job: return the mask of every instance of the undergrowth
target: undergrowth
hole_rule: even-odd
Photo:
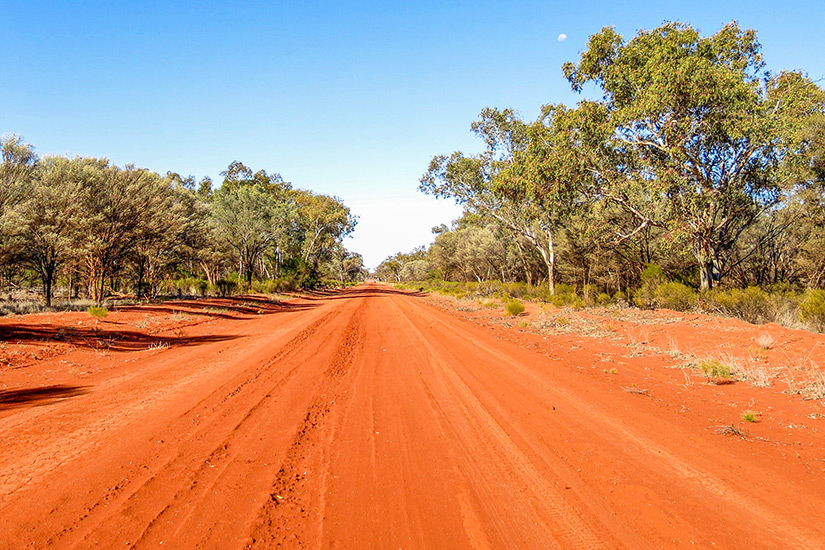
[[[643,309],[663,308],[684,312],[694,311],[731,317],[755,324],[775,323],[791,328],[825,332],[825,290],[805,290],[780,287],[766,290],[758,287],[723,289],[718,288],[704,292],[700,292],[680,282],[666,280],[660,270],[650,268],[645,270],[642,287],[624,292],[619,291],[611,295],[592,285],[577,288],[567,284],[557,284],[553,294],[547,286],[537,286],[519,282],[506,283],[498,281],[460,282],[434,279],[396,284],[397,288],[437,293],[459,299],[472,299],[491,308],[491,300],[501,300],[506,304],[508,300],[533,301],[577,309],[592,307],[623,308],[630,304]],[[772,343],[768,342],[762,347],[769,348]]]

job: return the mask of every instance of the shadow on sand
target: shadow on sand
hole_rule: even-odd
[[[25,389],[0,391],[0,411],[10,409],[29,406],[44,405],[88,393],[88,386],[56,385],[44,387]]]

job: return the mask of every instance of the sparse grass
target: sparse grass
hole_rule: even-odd
[[[149,350],[160,350],[169,348],[169,342],[158,341],[150,344],[147,348]]]
[[[736,379],[748,382],[751,386],[758,387],[771,387],[775,375],[768,367],[759,363],[759,361],[750,359],[736,360],[731,358],[727,361],[735,365],[735,375]]]
[[[41,301],[34,300],[14,300],[10,301],[5,301],[0,304],[0,315],[25,315],[35,313],[39,313],[47,310]]]
[[[813,364],[798,378],[788,373],[785,374],[785,380],[788,385],[786,393],[802,395],[806,400],[820,400],[825,399],[825,373],[815,364]]]
[[[746,438],[746,433],[740,430],[730,423],[729,425],[721,425],[716,427],[715,433],[722,435],[732,436],[736,436],[742,438]]]
[[[750,410],[748,410],[742,413],[742,419],[746,422],[753,423],[757,423],[760,413]]]
[[[767,350],[772,348],[774,344],[774,339],[771,335],[767,334],[761,334],[756,340],[756,342],[762,350]]]
[[[170,317],[174,322],[184,322],[190,320],[185,314],[183,311],[178,310],[174,310]]]

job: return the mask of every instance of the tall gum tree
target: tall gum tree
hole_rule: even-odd
[[[544,107],[538,120],[530,125],[522,122],[513,110],[484,109],[472,129],[485,141],[486,149],[482,154],[468,157],[458,151],[450,156],[437,156],[431,162],[428,172],[421,178],[419,189],[426,193],[454,199],[468,211],[490,216],[532,245],[544,262],[549,290],[554,293],[556,272],[556,240],[574,211],[585,205],[582,194],[578,157],[571,154],[571,111],[561,105],[549,105]]]
[[[603,100],[590,115],[602,116],[602,130],[607,138],[603,148],[626,161],[621,170],[601,174],[613,197],[645,197],[634,188],[647,185],[653,198],[666,198],[663,219],[658,220],[674,235],[685,234],[698,267],[701,288],[710,288],[723,277],[730,254],[743,232],[756,222],[760,215],[780,203],[783,188],[791,184],[782,165],[795,155],[795,128],[813,114],[822,111],[822,91],[800,73],[766,74],[756,31],[740,29],[734,21],[710,37],[702,37],[689,25],[671,21],[651,31],[641,31],[627,42],[612,28],[605,28],[591,38],[578,64],[566,63],[563,69],[574,90],[581,91],[585,84],[594,83],[603,93]],[[625,209],[640,209],[644,204],[624,203]]]
[[[46,307],[51,307],[53,285],[57,271],[66,262],[76,256],[80,241],[80,228],[83,217],[84,160],[59,157],[47,157],[38,163],[36,173],[26,197],[13,212],[12,221],[14,239],[20,261],[40,274]]]

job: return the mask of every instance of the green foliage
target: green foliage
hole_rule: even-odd
[[[508,315],[513,316],[517,316],[523,313],[525,309],[524,305],[521,301],[513,299],[509,301],[505,304],[505,310]]]
[[[698,362],[698,367],[705,375],[709,381],[729,381],[732,377],[732,372],[729,366],[726,365],[715,359],[706,359]]]
[[[609,294],[602,292],[597,295],[595,299],[596,305],[604,307],[613,304],[613,298]]]
[[[640,276],[642,283],[650,284],[657,286],[665,282],[667,278],[664,272],[660,266],[653,264],[647,264]]]
[[[822,329],[825,325],[825,290],[810,290],[805,294],[803,299],[799,306],[800,315],[801,319],[816,326],[817,328]]]
[[[583,300],[576,294],[575,289],[571,284],[559,284],[555,285],[555,293],[549,297],[549,302],[558,307],[570,306],[575,308],[579,308],[583,306]]]
[[[766,74],[756,33],[731,23],[712,36],[703,37],[688,24],[667,22],[655,29],[640,31],[628,41],[609,26],[592,36],[577,65],[567,62],[563,69],[574,90],[581,91],[586,83],[594,83],[605,96],[602,102],[583,101],[580,105],[583,161],[591,167],[601,196],[633,222],[622,238],[647,238],[650,227],[662,228],[670,240],[685,240],[694,257],[702,289],[709,289],[724,273],[724,263],[744,233],[756,224],[760,215],[782,201],[782,186],[786,180],[788,162],[805,146],[797,138],[799,130],[822,114],[824,92],[800,73]]]
[[[717,310],[724,314],[742,319],[752,323],[761,323],[773,320],[773,310],[770,297],[766,292],[756,286],[744,289],[714,290],[703,295],[703,300],[707,306]]]
[[[220,279],[215,282],[214,289],[221,297],[231,296],[235,292],[238,286],[237,281],[228,279]]]
[[[109,312],[108,308],[101,306],[94,305],[89,307],[87,311],[92,317],[98,320],[101,320],[107,317]]]
[[[321,281],[317,270],[314,265],[299,257],[295,257],[287,260],[281,265],[281,272],[284,278],[291,279],[296,283],[298,287],[305,289],[315,289],[320,285]]]
[[[666,282],[657,287],[655,291],[655,301],[658,307],[672,309],[678,311],[687,311],[691,310],[696,306],[698,297],[696,292],[691,288],[681,283],[675,282]]]
[[[667,281],[667,277],[660,266],[653,264],[647,264],[640,276],[642,284],[633,294],[633,302],[636,306],[644,308],[651,308],[657,305],[660,305],[659,300],[668,296],[664,293],[660,295],[658,292],[659,287]],[[669,306],[660,306],[664,308]]]
[[[757,422],[758,418],[758,413],[749,410],[742,413],[742,419],[746,422],[753,423]]]
[[[208,281],[202,279],[189,277],[177,279],[173,282],[174,287],[182,293],[184,294],[206,296],[209,286]]]

